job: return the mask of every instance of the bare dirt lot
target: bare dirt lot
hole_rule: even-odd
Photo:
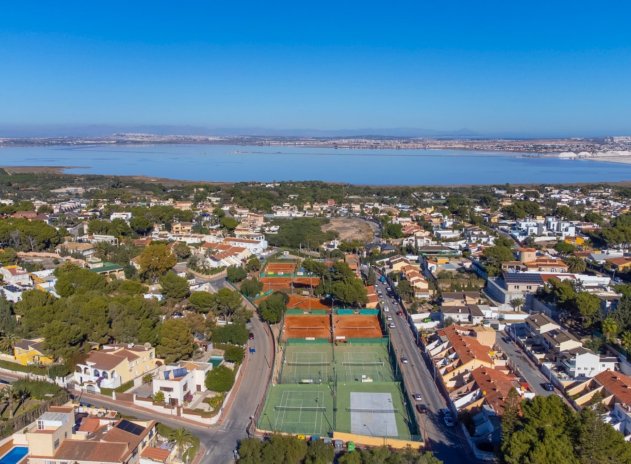
[[[346,241],[359,240],[363,242],[371,242],[374,237],[373,227],[377,226],[359,218],[331,218],[329,223],[322,226],[322,230],[326,232],[331,231],[338,232],[340,241]]]

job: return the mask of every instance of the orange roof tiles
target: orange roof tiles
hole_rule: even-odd
[[[470,372],[476,384],[481,391],[487,403],[498,415],[502,414],[504,409],[506,400],[511,389],[519,387],[517,379],[514,375],[505,373],[495,369],[484,367],[479,367]]]
[[[458,326],[453,325],[443,329],[439,330],[438,334],[446,337],[462,363],[465,364],[474,359],[492,364],[492,360],[489,355],[488,351],[488,347],[483,346],[478,340],[470,336],[462,335]]]
[[[620,402],[626,405],[631,405],[631,377],[623,374],[619,372],[607,370],[595,376],[594,379],[601,385]]]
[[[101,428],[101,423],[100,419],[96,418],[87,417],[82,420],[78,431],[88,432],[93,433],[97,431]]]
[[[158,462],[166,462],[170,454],[170,450],[160,448],[152,447],[148,447],[140,454],[143,458]]]
[[[87,440],[64,440],[54,455],[54,459],[73,462],[80,461],[107,463],[117,463],[122,462],[128,451],[128,446],[124,443],[110,443],[98,442]]]

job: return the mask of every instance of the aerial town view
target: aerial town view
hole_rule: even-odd
[[[107,2],[12,3],[0,15],[0,361],[0,464],[631,464],[631,47],[630,6],[621,3],[403,2],[396,6],[373,2],[149,2]]]

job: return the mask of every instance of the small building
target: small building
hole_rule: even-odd
[[[21,339],[14,344],[13,350],[15,361],[19,364],[24,366],[31,365],[43,365],[47,366],[53,363],[54,359],[45,353],[45,342],[43,338],[38,338],[36,339]]]
[[[155,349],[149,344],[141,345],[118,345],[106,346],[99,350],[91,351],[85,361],[76,365],[74,375],[74,381],[80,386],[88,391],[100,392],[100,388],[117,388],[123,384],[142,376],[154,370],[164,364],[163,360],[155,358]]]
[[[17,285],[28,286],[32,284],[31,278],[29,274],[26,270],[19,266],[15,265],[8,265],[0,268],[0,272],[2,279],[5,283],[13,285]]]
[[[166,403],[175,406],[182,406],[192,401],[194,393],[206,392],[205,381],[206,375],[212,368],[212,364],[199,362],[184,361],[174,365],[170,365],[162,366],[154,375],[152,382],[152,392],[154,396],[159,392],[162,392]]]

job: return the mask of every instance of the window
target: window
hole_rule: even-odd
[[[59,439],[56,439],[54,442],[54,449],[57,449],[59,446]]]

